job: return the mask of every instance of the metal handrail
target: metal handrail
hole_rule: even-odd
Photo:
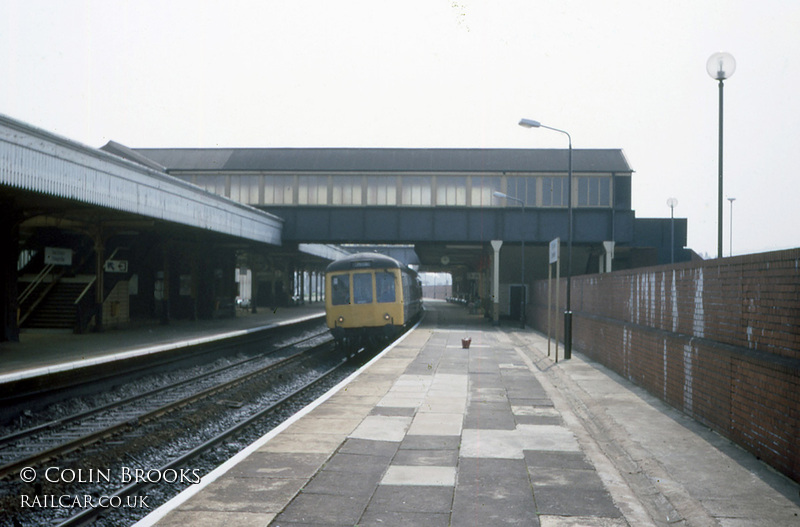
[[[91,280],[88,282],[86,286],[74,302],[75,305],[78,305],[82,299],[90,289],[93,284],[94,284],[96,280],[96,276],[93,276]]]
[[[33,292],[44,279],[53,269],[56,266],[53,264],[49,264],[44,267],[34,279],[25,289],[18,297],[18,305],[21,305]]]

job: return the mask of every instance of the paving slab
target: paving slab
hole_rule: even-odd
[[[230,525],[313,526],[449,527],[500,526],[587,527],[712,526],[727,527],[800,525],[800,486],[766,469],[759,462],[614,374],[574,353],[572,360],[556,362],[546,356],[547,339],[533,331],[493,326],[455,305],[438,303],[424,324],[314,411],[258,447],[250,459],[198,492],[195,499],[174,508],[159,525]],[[469,350],[461,349],[460,338],[469,335],[473,340]]]

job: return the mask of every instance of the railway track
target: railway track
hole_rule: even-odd
[[[266,416],[313,387],[329,376],[334,374],[342,365],[338,365],[325,372],[317,378],[312,380],[244,419],[216,434],[190,450],[151,471],[161,474],[168,473],[171,469],[176,472],[198,458],[248,427],[252,426]],[[99,516],[109,512],[113,513],[118,511],[105,511],[100,508],[88,508],[56,525],[60,527],[77,527],[92,524]],[[109,502],[139,495],[154,485],[146,479],[141,479],[107,494]]]
[[[35,466],[53,457],[73,451],[199,400],[209,397],[298,360],[310,350],[301,348],[292,355],[276,360],[260,356],[250,357],[183,380],[178,382],[133,395],[120,400],[16,432],[0,438],[0,480],[26,467]],[[293,347],[297,348],[324,336],[324,332],[274,350],[270,355]],[[326,338],[323,345],[328,345],[332,339]]]
[[[98,496],[113,499],[140,494],[153,485],[149,480],[128,482],[112,481],[107,483],[93,481],[91,485],[47,483],[40,476],[35,483],[25,482],[21,471],[33,469],[42,475],[49,466],[78,473],[98,474],[102,467],[112,467],[114,462],[145,468],[159,474],[180,467],[213,451],[228,448],[240,441],[242,447],[265,432],[263,420],[283,408],[279,423],[325,390],[324,383],[336,382],[347,374],[338,370],[356,367],[335,346],[326,331],[273,350],[269,357],[260,356],[243,359],[175,383],[132,395],[121,400],[13,432],[0,439],[0,474],[10,483],[0,501],[0,525],[70,525],[85,525],[97,522],[101,525],[125,525],[150,511],[121,511],[102,507],[76,508],[82,512],[67,519],[66,514],[75,511],[56,508],[25,509],[19,505],[20,496],[50,496],[56,493],[71,495]],[[230,440],[249,427],[251,438]],[[116,515],[134,514],[133,518],[102,519],[104,515]],[[22,520],[14,523],[4,523],[3,516]],[[210,462],[207,472],[219,463],[220,459]],[[222,460],[231,455],[230,451],[222,454]],[[322,382],[315,395],[309,395]],[[260,429],[252,428],[261,421]],[[148,508],[160,504],[150,502]]]

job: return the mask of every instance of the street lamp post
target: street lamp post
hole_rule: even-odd
[[[564,313],[564,359],[570,359],[572,347],[572,322],[571,299],[571,280],[572,258],[573,228],[572,185],[572,147],[571,136],[567,131],[551,127],[544,125],[537,121],[523,118],[519,121],[519,125],[526,128],[543,128],[565,134],[569,141],[568,162],[568,247],[567,269],[566,278],[567,282],[566,295],[566,309]]]
[[[729,243],[730,256],[732,256],[732,243],[733,223],[732,225],[733,217],[733,202],[737,199],[734,197],[731,197],[727,198],[730,203],[730,225],[729,234],[730,238]]]
[[[525,204],[523,200],[513,197],[498,191],[494,191],[493,195],[498,198],[520,202],[522,215],[521,242],[521,285],[522,289],[520,303],[520,327],[524,329],[526,320],[526,308],[525,310],[526,300],[525,271],[525,230],[524,228],[526,224],[525,219]]]
[[[718,133],[719,137],[718,144],[718,258],[723,257],[723,229],[722,225],[723,209],[723,85],[723,81],[732,76],[735,71],[736,65],[735,60],[731,54],[724,52],[720,52],[712,55],[707,62],[707,72],[714,79],[718,80],[719,92],[719,128]]]
[[[671,263],[674,263],[674,208],[678,205],[678,200],[675,198],[669,198],[667,201],[667,205],[670,207],[671,211]]]

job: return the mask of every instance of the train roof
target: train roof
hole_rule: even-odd
[[[358,269],[371,269],[400,268],[416,274],[413,270],[401,262],[392,257],[377,253],[356,253],[337,260],[328,265],[326,272],[351,270]]]

